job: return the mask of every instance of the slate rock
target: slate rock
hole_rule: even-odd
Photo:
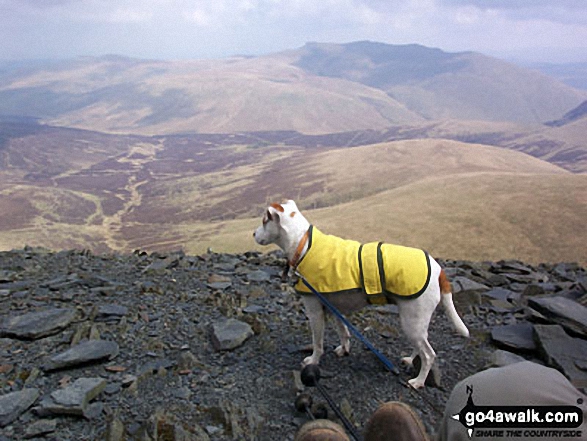
[[[212,331],[212,341],[215,349],[219,351],[235,349],[240,346],[249,338],[254,335],[254,333],[250,325],[235,319],[228,319],[214,324]]]
[[[128,311],[128,308],[124,306],[115,304],[109,304],[105,305],[101,305],[98,309],[95,321],[103,321],[116,320],[127,315]]]
[[[509,273],[527,275],[532,273],[532,269],[526,265],[518,261],[510,260],[503,260],[499,261],[494,269],[500,272],[504,272]]]
[[[212,274],[207,281],[207,286],[212,289],[219,290],[224,290],[232,285],[232,279],[229,277],[216,274]]]
[[[113,418],[109,423],[104,437],[105,441],[124,441],[125,437],[125,427],[122,421],[117,418]]]
[[[119,347],[116,342],[100,340],[88,340],[77,345],[61,353],[54,356],[43,366],[43,370],[47,371],[51,371],[86,364],[103,360],[111,360],[119,353]]]
[[[270,280],[270,274],[264,271],[260,270],[257,270],[250,273],[246,276],[248,281],[255,282],[265,282]]]
[[[101,378],[81,378],[65,388],[57,390],[51,393],[50,396],[42,400],[41,405],[41,410],[54,414],[85,416],[88,410],[90,401],[94,399],[105,389],[107,382]]]
[[[510,290],[502,288],[495,288],[481,294],[483,295],[481,296],[496,300],[505,301],[515,304],[520,300],[520,294]]]
[[[544,316],[555,323],[561,325],[566,329],[573,333],[579,334],[587,337],[587,307],[584,306],[568,298],[560,296],[548,297],[532,298],[528,300],[528,306],[538,311]]]
[[[4,427],[14,421],[23,413],[35,403],[40,394],[39,389],[30,388],[19,391],[10,393],[0,396],[0,427]]]
[[[494,327],[491,332],[491,337],[494,342],[500,346],[516,350],[527,351],[534,351],[536,347],[533,334],[533,325],[528,323],[519,323],[521,324],[516,324]]]
[[[534,328],[540,350],[546,361],[549,365],[558,369],[564,374],[575,387],[580,388],[587,387],[587,373],[579,368],[577,364],[587,363],[587,341],[569,336],[560,325],[535,325]]]
[[[21,339],[37,339],[55,334],[68,326],[75,318],[77,314],[75,309],[63,308],[56,308],[42,311],[29,313],[10,318],[4,321],[0,326],[0,337],[11,337]]]
[[[55,432],[57,428],[57,420],[53,419],[42,419],[33,423],[26,427],[25,434],[25,438],[33,438],[42,436],[51,433]]]
[[[548,281],[548,276],[544,274],[532,272],[528,274],[517,274],[503,273],[510,281],[519,283],[524,284],[533,284],[544,283]]]
[[[456,294],[466,292],[480,292],[489,291],[490,289],[489,287],[483,284],[474,281],[468,278],[460,276],[458,276],[451,279],[453,290],[453,294]]]
[[[509,365],[520,362],[526,361],[527,360],[523,357],[514,353],[504,350],[498,349],[492,353],[489,363],[489,367],[501,367]]]

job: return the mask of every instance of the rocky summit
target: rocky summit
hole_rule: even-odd
[[[211,253],[199,256],[145,253],[97,255],[84,251],[53,252],[43,249],[29,248],[0,253],[0,440],[236,440],[291,440],[308,417],[294,408],[295,397],[305,389],[300,380],[300,361],[305,357],[311,338],[299,297],[280,278],[286,261],[280,252],[233,255]],[[382,401],[401,400],[413,406],[422,417],[429,431],[433,433],[441,417],[440,413],[455,383],[489,366],[498,366],[526,359],[556,367],[579,388],[587,388],[587,272],[577,264],[548,264],[533,266],[515,261],[477,263],[447,260],[441,262],[452,280],[456,306],[472,334],[468,340],[455,334],[440,306],[430,324],[430,342],[436,350],[440,387],[428,387],[418,395],[407,388],[355,339],[350,356],[340,359],[332,352],[337,337],[331,326],[326,333],[327,352],[321,363],[321,383],[360,432],[368,417]],[[368,308],[349,317],[358,329],[395,364],[411,351],[400,331],[396,307],[389,305]],[[323,406],[321,395],[308,388],[316,406]],[[411,378],[414,374],[400,367],[401,379]]]

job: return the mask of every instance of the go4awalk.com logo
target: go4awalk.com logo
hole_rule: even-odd
[[[583,415],[581,409],[576,406],[480,406],[474,404],[472,395],[474,390],[471,386],[467,386],[468,399],[466,404],[458,414],[452,415],[453,419],[460,422],[466,429],[469,437],[495,437],[514,438],[518,437],[531,438],[582,438],[582,432],[579,428],[583,421]]]

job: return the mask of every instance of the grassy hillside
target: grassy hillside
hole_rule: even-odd
[[[16,124],[4,126],[0,160],[0,249],[19,248],[26,244],[55,248],[88,248],[98,251],[166,250],[182,248],[191,253],[205,251],[209,246],[222,251],[244,251],[255,246],[250,236],[268,202],[292,197],[325,230],[362,240],[380,239],[424,247],[438,255],[476,259],[515,257],[529,261],[548,260],[585,260],[584,250],[578,243],[586,238],[580,224],[586,215],[585,177],[518,151],[472,143],[474,137],[504,140],[504,133],[514,133],[516,125],[448,123],[373,131],[311,136],[288,132],[151,137],[104,135],[96,132]],[[436,133],[468,138],[468,142],[431,138],[356,145],[362,139],[432,135]],[[451,239],[435,234],[439,225]],[[543,130],[569,130],[574,125]]]
[[[587,265],[587,253],[583,245],[587,239],[583,222],[587,215],[587,200],[583,195],[587,194],[587,175],[521,175],[494,173],[476,173],[428,180],[333,207],[306,211],[307,218],[325,232],[362,241],[379,240],[424,248],[434,256],[455,259],[485,260],[518,259],[533,263],[565,261],[577,261]],[[210,246],[217,251],[240,251],[253,248],[266,251],[274,248],[260,247],[254,243],[251,233],[260,223],[260,218],[217,223],[212,233],[203,233],[201,226],[192,228],[193,239],[186,242],[186,249],[193,252],[203,252]]]

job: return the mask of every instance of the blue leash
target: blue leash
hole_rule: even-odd
[[[391,362],[391,361],[380,352],[361,334],[359,330],[355,327],[338,311],[334,305],[329,301],[310,284],[297,270],[295,273],[310,290],[317,296],[324,306],[326,306],[332,314],[336,316],[369,350],[374,353],[390,372],[397,376],[401,384],[405,386],[409,386],[406,382],[399,377],[400,372]]]
[[[359,330],[355,327],[338,311],[334,305],[330,302],[309,283],[299,272],[295,271],[295,273],[310,290],[317,296],[324,306],[328,308],[330,312],[336,316],[370,351],[374,353],[390,372],[394,374],[401,385],[406,387],[418,397],[427,403],[438,415],[442,416],[443,412],[429,398],[422,394],[417,390],[411,387],[408,382],[401,378],[399,370],[361,334]]]

